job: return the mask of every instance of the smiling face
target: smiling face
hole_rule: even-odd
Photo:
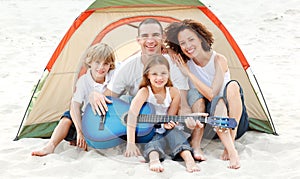
[[[110,69],[110,63],[108,63],[103,60],[94,60],[96,61],[92,61],[90,65],[91,70],[91,74],[94,80],[99,83],[103,83],[105,81],[105,77],[106,75]]]
[[[169,78],[169,72],[167,66],[163,64],[156,64],[150,68],[147,76],[150,82],[152,87],[160,88],[164,87],[167,83]]]
[[[147,24],[142,24],[139,28],[139,35],[137,38],[137,40],[141,47],[142,53],[143,55],[150,56],[156,54],[161,54],[161,49],[163,41],[163,36],[161,27],[158,24],[154,23],[151,23]]]
[[[197,36],[195,32],[189,29],[184,29],[184,30],[179,32],[178,35],[178,39],[180,47],[184,54],[190,58],[194,58],[198,56],[199,54],[199,52],[203,52],[203,48],[201,46],[201,39]]]

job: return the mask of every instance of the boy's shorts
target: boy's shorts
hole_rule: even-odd
[[[240,89],[240,93],[242,104],[242,108],[243,108],[237,131],[236,139],[240,138],[249,128],[249,123],[248,116],[245,104],[244,103],[244,97],[242,88],[239,83],[235,80],[231,80],[225,85],[223,96],[219,96],[215,97],[210,103],[207,99],[205,99],[203,95],[196,89],[194,88],[189,90],[187,96],[187,98],[189,106],[191,106],[198,100],[202,98],[204,98],[205,100],[206,109],[205,113],[213,114],[217,103],[219,99],[224,99],[227,108],[228,110],[228,106],[226,94],[228,84],[234,81],[239,85]],[[205,138],[217,138],[217,136],[213,129],[214,128],[209,125],[208,124],[205,128],[204,135]]]
[[[72,121],[72,125],[71,125],[67,135],[64,139],[67,141],[73,141],[75,140],[76,142],[77,138],[77,135],[76,128],[73,121],[72,120],[70,113],[70,111],[66,111],[62,116],[61,119],[65,117],[71,120]]]

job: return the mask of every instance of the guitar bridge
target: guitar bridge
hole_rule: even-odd
[[[99,130],[104,130],[104,124],[106,117],[105,115],[101,115],[99,127]]]

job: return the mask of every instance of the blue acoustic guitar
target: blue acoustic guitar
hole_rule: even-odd
[[[93,114],[92,108],[90,104],[88,104],[83,115],[82,120],[82,130],[86,140],[87,144],[93,148],[102,149],[113,147],[126,142],[126,123],[127,113],[130,107],[130,104],[125,102],[118,98],[109,97],[114,103],[108,103],[108,111],[105,116],[101,116]],[[200,122],[209,124],[215,127],[222,128],[235,128],[237,124],[234,118],[212,117],[194,116],[177,116],[159,115],[155,115],[155,110],[153,106],[149,103],[145,103],[141,108],[136,129],[136,143],[146,143],[151,140],[155,133],[154,123],[163,122],[167,122],[171,121],[178,122],[183,122],[187,117],[191,117],[200,121]]]

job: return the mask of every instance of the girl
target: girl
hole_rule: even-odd
[[[234,145],[234,140],[242,136],[247,131],[249,123],[244,101],[243,92],[241,87],[237,81],[231,79],[226,57],[212,50],[213,38],[212,33],[208,31],[206,27],[200,23],[192,20],[186,20],[170,24],[166,29],[167,37],[167,43],[172,50],[173,50],[180,55],[174,55],[174,58],[184,74],[189,77],[190,89],[188,93],[188,100],[189,104],[192,108],[192,112],[207,112],[212,116],[221,116],[235,118],[238,124],[238,128],[229,132],[216,131],[225,148],[221,158],[224,160],[230,160],[228,168],[238,169],[240,166],[238,153]],[[196,152],[200,154],[199,157],[204,159],[204,157],[200,148],[200,144],[204,130],[198,127],[199,128],[192,133],[191,145]]]
[[[180,94],[178,89],[172,86],[169,76],[169,62],[161,55],[155,55],[150,57],[151,58],[145,66],[143,72],[143,78],[138,92],[132,102],[128,113],[127,132],[127,145],[125,155],[127,157],[140,155],[140,152],[135,143],[135,136],[137,117],[144,102],[148,102],[154,105],[157,114],[164,115],[176,115],[178,111],[180,102]],[[194,160],[191,153],[192,150],[181,130],[174,128],[177,124],[172,121],[171,122],[164,124],[159,128],[156,129],[156,133],[152,140],[145,145],[144,157],[149,163],[150,170],[158,172],[162,172],[164,169],[160,162],[164,160],[164,151],[167,144],[168,144],[172,152],[171,156],[175,160],[178,156],[182,157],[186,164],[186,168],[188,172],[195,172],[200,170]]]
[[[101,92],[101,93],[105,90],[108,83],[111,80],[115,66],[115,56],[112,48],[103,43],[99,43],[94,45],[89,48],[84,56],[84,62],[88,67],[86,74],[82,75],[78,80],[76,84],[76,89],[71,100],[70,111],[66,111],[61,118],[52,135],[49,141],[44,148],[40,150],[32,152],[32,156],[44,156],[54,152],[57,145],[64,139],[71,142],[76,141],[76,145],[81,148],[87,151],[87,145],[81,129],[81,115],[85,108],[89,100],[89,93],[94,90]]]

